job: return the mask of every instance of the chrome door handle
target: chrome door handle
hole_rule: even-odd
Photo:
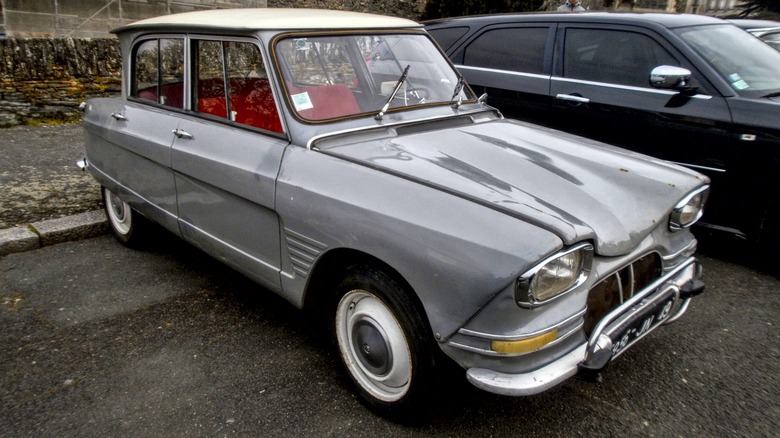
[[[110,114],[115,120],[122,121],[126,121],[127,119],[124,115],[120,113],[113,112]]]
[[[556,94],[556,99],[568,101],[578,103],[589,103],[590,101],[589,99],[584,97],[568,94],[558,94],[557,96]]]
[[[175,136],[182,139],[192,139],[193,137],[192,135],[185,131],[180,129],[174,129],[172,131]]]

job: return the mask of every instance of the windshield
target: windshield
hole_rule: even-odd
[[[450,104],[454,101],[475,99],[468,87],[459,86],[458,75],[438,49],[425,34],[334,35],[285,37],[276,43],[274,48],[290,106],[301,118],[312,121],[332,120],[355,116],[381,116],[385,107],[388,113],[401,109],[429,105]]]
[[[718,25],[678,29],[677,33],[695,50],[706,59],[709,63],[730,85],[738,94],[748,97],[763,97],[780,91],[780,53],[748,33],[732,25]]]

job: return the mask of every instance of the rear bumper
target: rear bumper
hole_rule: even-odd
[[[600,370],[642,338],[653,331],[658,327],[675,321],[686,311],[691,298],[703,292],[704,286],[700,279],[701,269],[695,258],[690,257],[605,316],[595,327],[588,342],[579,345],[568,353],[554,361],[533,371],[515,374],[498,372],[482,368],[472,368],[467,371],[467,378],[474,385],[489,392],[505,395],[516,396],[532,395],[547,390],[578,374],[580,370],[592,373]],[[674,307],[670,310],[668,303],[674,302]]]

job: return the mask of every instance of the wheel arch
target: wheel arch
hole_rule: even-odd
[[[331,298],[329,288],[345,276],[350,267],[361,265],[368,266],[381,271],[392,278],[405,291],[408,298],[418,310],[428,331],[432,335],[431,325],[425,308],[421,300],[411,285],[398,270],[382,260],[372,255],[358,250],[346,248],[339,248],[327,252],[319,259],[312,270],[304,293],[303,306],[304,311],[311,314],[323,314],[320,310],[327,307],[328,301]]]

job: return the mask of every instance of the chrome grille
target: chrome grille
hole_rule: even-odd
[[[590,289],[588,297],[584,328],[588,337],[595,326],[603,316],[642,289],[651,283],[662,275],[662,264],[660,256],[656,253],[651,253],[633,262],[607,277]]]

